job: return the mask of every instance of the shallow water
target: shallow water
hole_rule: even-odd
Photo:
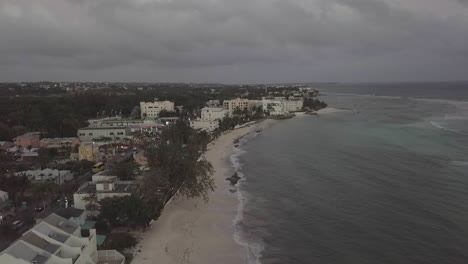
[[[353,110],[328,115],[304,117],[281,121],[252,139],[245,139],[241,147],[230,159],[245,178],[240,184],[240,211],[236,220],[237,240],[250,248],[249,257],[251,263],[459,263],[468,262],[468,128],[468,103],[445,100],[423,100],[402,96],[385,97],[336,93],[323,97],[331,106],[349,108]]]

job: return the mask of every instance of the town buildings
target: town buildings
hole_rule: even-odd
[[[284,97],[263,97],[262,100],[262,107],[264,111],[270,114],[270,116],[278,116],[302,110],[303,104],[303,99],[299,98],[295,98],[287,99]]]
[[[131,129],[126,126],[108,126],[106,127],[87,127],[78,129],[78,137],[81,142],[89,142],[98,141],[102,139],[109,139],[109,141],[113,141],[120,140],[131,137]]]
[[[65,218],[53,213],[48,216],[22,235],[21,238],[16,241],[6,249],[0,253],[0,263],[17,264],[115,264],[124,264],[125,258],[122,254],[115,250],[97,250],[97,235],[95,229],[90,229],[87,236],[83,236],[81,226]]]
[[[80,160],[97,161],[99,158],[99,148],[97,144],[91,143],[83,143],[79,146],[78,159]]]
[[[67,138],[44,138],[40,140],[40,148],[50,148],[48,149],[55,148],[57,149],[62,148],[73,148],[77,145],[79,144],[79,139],[75,137],[71,137]]]
[[[210,101],[206,102],[206,106],[209,107],[217,107],[221,105],[221,104],[219,100],[208,100]]]
[[[13,139],[15,146],[21,147],[24,148],[39,148],[40,146],[40,133],[33,132],[30,132],[26,133]]]
[[[189,122],[191,127],[192,128],[196,130],[201,130],[209,132],[211,132],[215,130],[219,127],[219,121],[217,120],[213,121],[205,120],[193,120]]]
[[[245,109],[253,109],[254,107],[258,107],[262,106],[262,101],[256,100],[243,99],[237,98],[238,99],[229,100],[225,100],[223,103],[223,108],[227,110],[230,116],[231,115],[232,115],[236,109],[244,110]]]
[[[155,97],[154,102],[140,102],[140,105],[141,119],[150,118],[154,118],[159,117],[159,113],[164,110],[169,112],[173,112],[174,110],[174,102],[169,101],[165,100],[166,101],[160,101],[156,98]]]
[[[222,108],[206,107],[205,107],[201,109],[201,116],[200,120],[205,121],[211,121],[220,120],[224,118],[224,117],[228,115],[228,111]]]
[[[18,172],[15,173],[15,176],[25,176],[29,179],[34,182],[43,183],[54,183],[58,185],[61,185],[73,179],[73,175],[71,171],[65,170],[57,170],[46,168],[47,169],[39,170],[30,170]]]
[[[283,100],[282,102],[283,106],[283,110],[288,113],[301,111],[303,108],[303,104],[304,100],[301,98],[290,98],[287,100]]]
[[[124,196],[129,196],[133,193],[135,193],[138,187],[138,183],[134,181],[120,181],[115,177],[111,175],[102,175],[108,177],[102,178],[103,177],[95,178],[93,176],[93,181],[83,184],[74,195],[74,207],[76,208],[85,210],[87,204],[91,201],[87,201],[87,197],[91,195],[95,195],[97,202],[105,198],[117,197]]]

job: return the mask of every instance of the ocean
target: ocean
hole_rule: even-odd
[[[318,116],[309,116],[280,121],[259,134],[244,138],[231,157],[231,162],[235,169],[243,178],[238,185],[239,211],[234,223],[236,228],[235,240],[247,248],[249,264],[292,263],[314,263],[327,264],[350,263],[362,264],[425,263],[449,264],[468,263],[468,87],[438,84],[418,85],[373,86],[369,84],[364,86],[329,87],[322,89],[322,98],[332,107],[350,109],[346,111]]]

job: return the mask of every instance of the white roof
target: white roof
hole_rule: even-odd
[[[0,190],[0,197],[2,197],[6,195],[8,195],[8,193],[4,191]]]
[[[15,173],[15,175],[19,175],[34,176],[58,176],[59,172],[60,171],[56,170],[47,168],[43,170],[31,170],[23,171]],[[61,169],[60,174],[64,175],[70,173],[70,171],[66,170],[62,170]]]

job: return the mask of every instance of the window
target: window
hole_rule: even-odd
[[[85,136],[85,133],[79,133],[79,136]]]
[[[114,132],[111,132],[108,134],[113,135],[114,135]]]
[[[93,136],[93,133],[88,133],[89,136]]]
[[[121,132],[116,133],[119,135],[123,135],[125,133]]]

